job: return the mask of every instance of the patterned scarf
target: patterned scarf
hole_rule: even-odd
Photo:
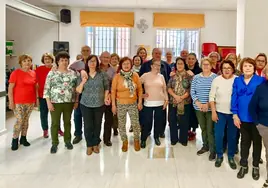
[[[129,89],[131,96],[129,97],[133,97],[134,93],[135,86],[134,85],[132,80],[133,72],[132,70],[128,72],[124,72],[123,70],[120,70],[120,75],[124,77],[125,81],[123,81],[127,83],[126,85],[128,89],[129,87]]]
[[[190,83],[186,78],[187,72],[185,70],[182,72],[178,72],[177,70],[175,77],[174,75],[175,82],[175,86],[174,91],[176,95],[180,96],[184,95],[187,89],[189,89],[190,85]],[[183,100],[183,101],[177,104],[177,112],[179,115],[183,115],[184,114],[184,110],[185,100]],[[174,101],[175,104],[178,102]]]

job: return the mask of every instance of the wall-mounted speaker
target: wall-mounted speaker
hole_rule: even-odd
[[[56,56],[58,52],[65,51],[69,53],[69,42],[59,41],[54,41],[53,44],[53,52],[54,56]]]
[[[70,23],[71,23],[71,11],[68,9],[61,9],[60,14],[60,21],[67,24]]]

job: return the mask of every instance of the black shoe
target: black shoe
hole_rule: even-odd
[[[109,142],[104,142],[105,145],[109,147],[112,146],[112,145],[111,141],[107,141]]]
[[[129,132],[133,132],[133,130],[132,125],[129,130]]]
[[[161,144],[160,140],[158,139],[160,138],[155,138],[155,144],[158,146],[162,145]]]
[[[50,153],[53,154],[55,154],[56,153],[58,148],[57,145],[52,145],[51,150],[50,148]]]
[[[73,144],[77,144],[82,140],[82,136],[76,136],[73,141]]]
[[[197,153],[197,155],[201,155],[209,151],[209,149],[203,146]]]
[[[248,172],[248,167],[241,167],[237,175],[237,178],[240,179],[244,178],[245,174],[249,173]]]
[[[258,180],[260,176],[259,169],[259,167],[253,167],[252,172],[252,177],[254,180]]]
[[[237,166],[233,158],[228,158],[228,161],[230,168],[234,170],[237,169]]]
[[[219,168],[221,165],[223,161],[223,157],[219,158],[217,158],[215,163],[215,167]]]
[[[27,147],[31,145],[30,144],[27,140],[26,136],[21,136],[20,140],[20,144]]]
[[[118,130],[116,129],[114,129],[114,136],[118,136]]]
[[[263,159],[260,158],[260,160],[259,164],[263,164],[263,162],[264,164]]]
[[[265,183],[264,183],[262,188],[268,188],[268,180],[266,180]]]
[[[140,143],[141,148],[143,148],[143,150],[146,146],[146,141],[141,141],[141,145]]]
[[[171,142],[171,146],[172,144],[173,146],[177,144],[177,142]]]
[[[16,151],[14,150],[18,150],[18,139],[19,138],[15,139],[13,137],[12,142],[11,150]]]
[[[73,145],[69,142],[67,143],[65,143],[65,147],[69,150],[72,150],[73,149]]]
[[[187,146],[187,143],[181,143],[182,146]]]
[[[165,133],[162,133],[158,136],[161,138],[165,138]]]
[[[209,161],[214,161],[216,158],[216,154],[217,153],[214,152],[210,153],[209,157]]]

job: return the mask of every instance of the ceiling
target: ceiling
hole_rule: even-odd
[[[235,10],[236,8],[237,0],[23,0],[26,2],[39,6],[49,5],[58,6],[81,7],[116,8],[138,8],[159,9],[186,9],[193,10],[191,9],[208,10]]]

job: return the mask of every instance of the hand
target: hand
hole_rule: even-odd
[[[112,105],[112,111],[113,115],[116,115],[117,113],[117,109],[116,105]]]
[[[170,77],[172,77],[177,73],[174,72],[170,72]]]
[[[177,103],[181,103],[183,100],[181,96],[176,95],[175,97],[174,97]]]
[[[165,110],[167,108],[168,102],[169,101],[165,101],[163,106],[163,110]]]
[[[81,72],[81,78],[84,79],[85,77],[86,81],[88,79],[88,75],[85,70],[81,70],[80,74]]]
[[[141,111],[143,107],[142,103],[138,103],[138,110]]]
[[[77,109],[79,105],[79,103],[77,102],[75,102],[73,108],[73,109]]]
[[[194,74],[191,70],[187,70],[189,71],[185,71],[191,76],[194,76]]]
[[[241,123],[241,122],[238,116],[237,115],[233,115],[233,118],[235,126],[239,129],[240,129]]]
[[[203,107],[202,104],[198,101],[196,101],[195,103],[200,110],[201,112]]]
[[[217,122],[219,119],[218,120],[218,116],[215,110],[214,112],[213,110],[212,115],[212,120],[217,123]]]
[[[9,102],[9,108],[10,110],[14,110],[15,109],[15,105],[14,102]]]
[[[146,93],[142,95],[142,98],[146,98],[150,96]]]
[[[202,104],[202,110],[203,112],[207,112],[209,108],[209,106],[207,102],[206,104]]]
[[[86,77],[82,77],[82,83],[85,84],[87,82],[88,78]]]
[[[35,107],[39,107],[39,99],[37,99],[35,105]]]
[[[55,109],[52,103],[51,102],[47,104],[48,106],[49,111],[54,111]]]
[[[110,97],[108,96],[106,97],[105,98],[104,102],[106,106],[109,106],[111,103]]]

